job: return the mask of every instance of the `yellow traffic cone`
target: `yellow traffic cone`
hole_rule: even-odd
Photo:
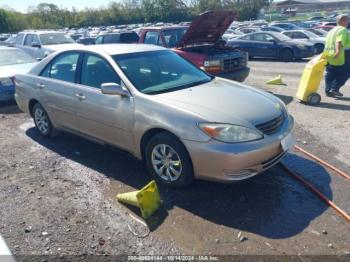
[[[132,192],[123,193],[116,196],[117,200],[123,203],[135,206],[140,208],[142,216],[145,219],[149,218],[160,206],[162,204],[162,200],[160,199],[160,195],[155,181],[153,180],[148,184],[140,190]]]
[[[266,82],[266,84],[273,85],[284,85],[284,83],[283,83],[281,75],[277,75],[279,76]]]

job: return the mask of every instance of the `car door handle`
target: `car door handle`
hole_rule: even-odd
[[[81,93],[76,93],[75,96],[81,101],[86,99],[86,97]]]
[[[37,83],[36,86],[36,88],[40,90],[44,88],[45,88],[45,84],[41,83]]]

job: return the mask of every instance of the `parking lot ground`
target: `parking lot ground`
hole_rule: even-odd
[[[35,129],[32,120],[13,105],[0,105],[0,211],[0,232],[15,255],[50,254],[61,256],[80,254],[151,254],[155,255],[168,254],[243,254],[262,255],[266,254],[317,255],[333,254],[350,256],[350,224],[300,183],[288,175],[278,166],[246,182],[235,184],[222,184],[199,181],[186,190],[176,190],[159,187],[165,206],[148,221],[151,229],[150,234],[144,238],[135,237],[128,228],[142,235],[148,231],[127,214],[137,212],[115,201],[115,194],[139,189],[150,180],[142,164],[124,153],[98,145],[73,135],[63,133],[55,139],[43,139]],[[320,106],[312,107],[301,104],[293,99],[305,62],[285,63],[262,60],[250,61],[252,71],[246,83],[270,91],[284,100],[297,123],[296,132],[299,145],[350,174],[350,124],[349,101],[324,98]],[[298,173],[313,184],[345,211],[350,214],[350,182],[296,152],[291,152],[283,161],[289,168]],[[263,83],[280,73],[287,86],[268,86]],[[349,86],[345,86],[344,93],[350,96]]]

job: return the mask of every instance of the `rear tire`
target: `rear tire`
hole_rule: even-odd
[[[183,144],[173,135],[167,132],[161,132],[152,137],[146,145],[144,156],[148,171],[153,176],[156,181],[168,186],[182,188],[191,184],[194,178],[192,163],[189,155]]]
[[[56,129],[54,128],[48,115],[44,108],[43,108],[41,104],[38,103],[33,106],[32,113],[35,125],[40,134],[45,137],[54,137],[57,133]]]
[[[289,62],[293,61],[294,55],[293,57],[293,52],[291,50],[287,49],[282,49],[280,52],[279,56],[281,61],[285,62]]]

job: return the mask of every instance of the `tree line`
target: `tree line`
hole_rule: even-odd
[[[115,25],[154,22],[171,22],[190,21],[199,14],[208,10],[233,10],[237,11],[239,20],[244,20],[255,19],[260,9],[268,6],[273,0],[125,0],[122,3],[112,2],[106,7],[96,8],[86,8],[80,11],[74,8],[70,9],[65,8],[61,8],[54,4],[46,3],[41,3],[36,6],[29,8],[27,13],[21,13],[11,9],[0,9],[0,33],[13,32],[17,32],[26,29],[51,29],[93,26]]]

